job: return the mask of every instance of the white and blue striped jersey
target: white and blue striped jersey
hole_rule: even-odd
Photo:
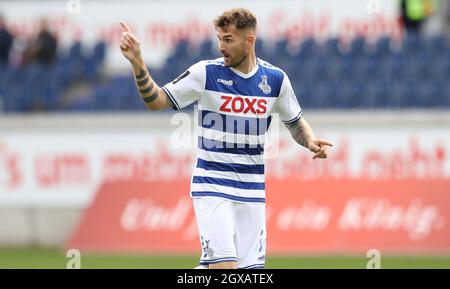
[[[193,173],[191,183],[191,197],[220,197],[239,202],[265,202],[264,147],[266,132],[269,127],[273,114],[278,113],[281,120],[286,123],[293,122],[301,118],[302,112],[288,77],[281,69],[277,68],[262,60],[258,59],[256,67],[250,73],[245,74],[235,69],[224,66],[223,58],[213,60],[200,61],[192,66],[172,82],[167,84],[163,88],[173,104],[174,109],[178,110],[197,101],[199,110],[199,127],[197,160]]]

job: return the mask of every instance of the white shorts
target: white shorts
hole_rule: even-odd
[[[266,245],[265,203],[241,203],[217,197],[204,197],[202,198],[193,198],[193,204],[196,216],[202,248],[202,252],[200,260],[200,265],[205,265],[223,262],[236,261],[239,268],[263,268],[265,263]]]

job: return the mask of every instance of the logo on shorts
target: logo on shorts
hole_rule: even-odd
[[[262,79],[258,86],[260,89],[264,94],[270,94],[271,92],[271,88],[268,84],[267,81],[267,77],[268,76],[264,75],[260,77],[262,78]]]
[[[214,254],[214,250],[211,248],[209,248],[209,244],[210,240],[206,240],[206,246],[205,251],[206,249],[206,254],[210,257],[212,257]]]
[[[260,235],[259,248],[259,252],[262,252],[263,248],[265,249],[265,239],[263,239],[264,235],[263,237],[264,230],[261,230]]]
[[[204,240],[203,242],[203,237],[201,237],[203,250],[204,253],[203,258],[206,258],[207,256],[211,257],[214,255],[214,251],[211,247],[210,249],[209,246],[210,240]]]

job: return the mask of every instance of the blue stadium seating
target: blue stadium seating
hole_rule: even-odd
[[[46,65],[36,62],[20,67],[0,66],[0,82],[1,100],[2,104],[1,108],[4,113],[23,113],[35,111],[58,111],[65,110],[65,105],[63,99],[64,93],[79,82],[92,82],[99,77],[106,54],[106,48],[105,43],[101,42],[97,44],[92,50],[91,55],[86,55],[84,51],[81,43],[77,42],[70,46],[68,51],[57,56],[56,62]]]
[[[384,36],[370,46],[363,38],[356,38],[349,44],[348,49],[342,49],[339,38],[331,38],[320,44],[311,38],[305,39],[297,50],[288,49],[289,43],[287,39],[279,39],[270,49],[259,39],[256,44],[257,56],[270,62],[286,71],[303,107],[318,109],[348,109],[427,108],[450,108],[450,47],[447,39],[440,35],[422,39],[416,35],[407,35],[400,50],[394,50],[391,46],[392,40]],[[82,43],[74,43],[66,53],[59,56],[58,61],[49,67],[36,64],[19,68],[7,66],[0,66],[0,109],[5,113],[20,113],[39,110],[48,111],[82,111],[86,112],[107,111],[145,111],[145,107],[140,99],[131,74],[114,76],[106,79],[101,77],[102,68],[107,52],[105,42],[100,42],[93,47],[88,54]],[[195,46],[184,40],[178,43],[162,68],[150,68],[153,78],[160,84],[164,84],[172,80],[199,59],[211,59],[219,57],[215,41],[208,40]],[[90,88],[86,94],[69,102],[62,100],[66,91],[80,83],[88,84]]]

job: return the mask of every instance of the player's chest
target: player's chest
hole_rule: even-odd
[[[278,93],[274,87],[269,83],[267,77],[263,75],[246,79],[230,76],[220,76],[210,77],[206,87],[205,94],[200,102],[204,109],[221,113],[230,114],[237,114],[250,117],[255,116],[264,116],[270,114],[277,99]]]
[[[202,110],[207,110],[227,114],[236,114],[249,117],[258,116],[266,116],[271,113],[277,99],[274,97],[269,97],[255,96],[243,95],[227,92],[206,91],[199,102]]]

